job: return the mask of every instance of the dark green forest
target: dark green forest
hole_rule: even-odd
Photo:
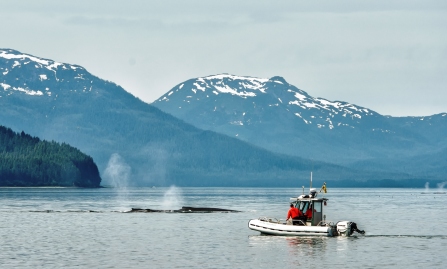
[[[0,186],[32,187],[43,186],[86,187],[99,187],[101,180],[98,169],[92,158],[86,155],[77,149],[65,143],[50,142],[41,140],[37,137],[33,137],[23,132],[17,133],[6,127],[0,125]]]

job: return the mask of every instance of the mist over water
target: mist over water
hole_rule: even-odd
[[[443,182],[437,184],[438,189],[443,190],[445,185],[447,184],[447,181]]]
[[[117,195],[117,204],[125,208],[127,207],[128,197],[129,192],[128,189],[130,181],[131,172],[131,168],[119,154],[113,153],[110,158],[107,166],[104,172],[104,185],[113,187]]]
[[[103,176],[105,186],[113,187],[114,192],[117,194],[116,201],[118,206],[127,209],[132,202],[129,196],[130,188],[128,187],[134,186],[131,181],[132,173],[131,165],[128,165],[124,158],[117,153],[111,155]],[[172,185],[165,191],[161,200],[160,201],[160,209],[165,210],[173,210],[180,209],[183,205],[182,189]],[[158,161],[154,167],[157,169],[151,169],[148,174],[154,173],[154,170],[159,180],[158,184],[163,185],[164,181],[165,168],[164,155],[162,154],[162,158]],[[145,184],[149,183],[145,177],[144,179],[133,183],[146,185]]]
[[[444,191],[444,188],[447,183],[447,181],[443,181],[445,182],[438,183],[437,186],[437,191]],[[425,192],[429,192],[430,191],[429,182],[426,182],[425,185]]]
[[[161,209],[166,210],[171,210],[180,209],[183,205],[183,200],[182,193],[181,189],[175,186],[171,186],[164,194],[163,199],[161,205]]]
[[[115,153],[111,155],[111,156],[104,172],[104,180],[105,185],[109,185],[116,188],[125,188],[129,186],[129,181],[131,173],[131,168],[119,154]]]

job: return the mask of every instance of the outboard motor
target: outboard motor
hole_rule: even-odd
[[[336,224],[338,234],[344,236],[350,236],[355,232],[357,232],[361,234],[365,234],[365,231],[361,230],[358,229],[356,223],[347,221],[341,221]]]
[[[310,196],[311,198],[315,198],[317,196],[317,192],[316,189],[310,189]]]
[[[350,231],[350,226],[348,221],[338,221],[336,225],[337,233],[340,235],[349,236],[350,234],[349,229]]]
[[[353,232],[357,232],[361,234],[365,234],[365,231],[363,230],[359,230],[357,227],[356,223],[352,222],[351,221],[350,228],[350,234],[351,236]]]

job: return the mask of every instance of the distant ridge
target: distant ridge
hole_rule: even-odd
[[[268,79],[264,78],[247,77],[228,74],[221,74],[191,79],[178,84],[154,102],[153,105],[199,128],[219,132],[246,141],[275,152],[298,156],[363,169],[413,174],[419,177],[433,177],[441,179],[447,177],[447,113],[424,117],[396,117],[384,116],[370,109],[341,101],[332,101],[322,98],[313,97],[306,92],[288,83],[284,78],[277,76]]]
[[[232,137],[200,129],[184,122],[136,98],[114,83],[96,77],[80,66],[56,62],[9,49],[0,49],[0,123],[19,132],[23,131],[46,140],[68,143],[92,156],[97,164],[105,185],[120,186],[168,186],[172,184],[183,186],[299,186],[308,181],[310,170],[322,180],[364,180],[382,178],[391,178],[398,179],[407,178],[408,174],[383,172],[379,174],[344,167],[328,163],[274,153]]]

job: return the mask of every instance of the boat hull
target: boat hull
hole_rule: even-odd
[[[263,219],[253,219],[248,222],[248,227],[252,230],[260,232],[263,234],[283,236],[334,236],[333,229],[329,226],[307,226],[287,225],[284,223]]]

